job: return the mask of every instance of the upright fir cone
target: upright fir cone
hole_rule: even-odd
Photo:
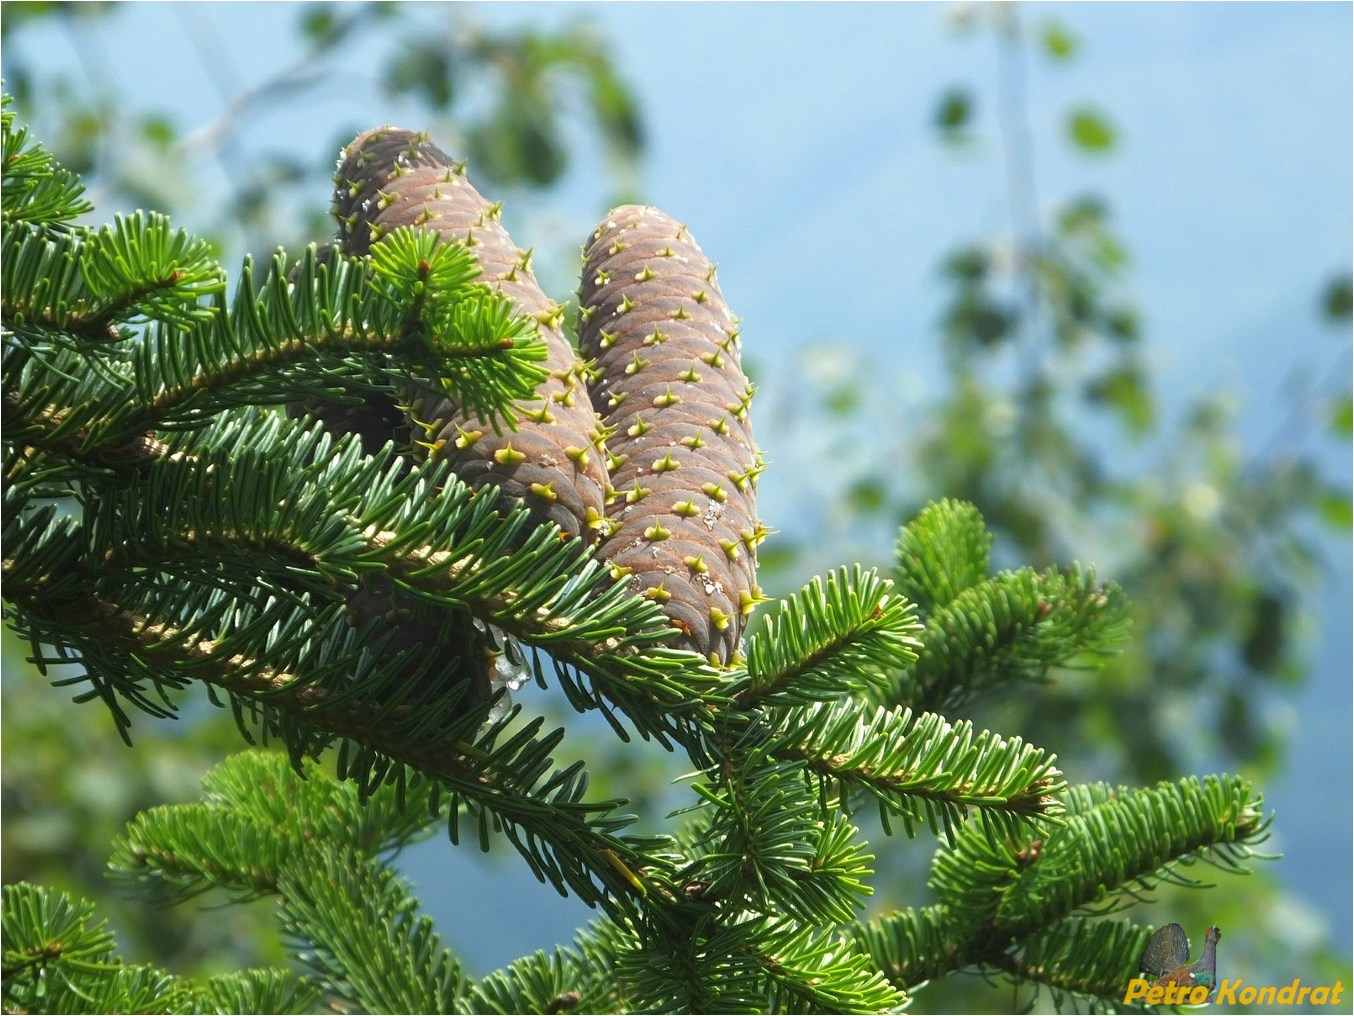
[[[350,255],[366,255],[372,243],[400,226],[426,228],[471,247],[479,260],[485,281],[513,300],[519,310],[535,318],[547,346],[550,377],[541,385],[537,398],[519,406],[518,430],[499,434],[477,418],[465,415],[451,400],[427,401],[415,397],[410,407],[415,445],[434,460],[449,459],[459,478],[474,487],[494,485],[528,505],[537,521],[555,522],[566,534],[593,537],[605,526],[603,505],[606,477],[604,434],[585,390],[585,368],[560,327],[564,308],[545,297],[530,269],[530,252],[517,249],[499,221],[500,206],[486,201],[468,181],[463,167],[421,134],[385,126],[359,135],[345,150],[336,179],[335,214],[340,223],[339,246]]]
[[[726,665],[737,655],[747,615],[763,598],[756,582],[756,547],[767,531],[756,518],[755,485],[763,461],[753,439],[748,412],[753,390],[741,368],[738,326],[715,280],[715,270],[685,228],[656,208],[622,205],[599,224],[586,251],[580,298],[580,344],[585,355],[595,360],[591,399],[607,425],[611,482],[606,513],[615,531],[604,539],[598,554],[619,574],[629,574],[638,591],[659,603],[684,636],[679,643]]]
[[[357,431],[369,455],[393,437],[399,445],[422,437],[429,457],[451,459],[458,476],[475,488],[495,484],[530,506],[537,521],[555,521],[566,534],[593,536],[604,526],[605,452],[599,421],[586,393],[580,360],[558,327],[562,310],[545,297],[528,269],[529,254],[517,249],[498,222],[498,208],[485,201],[466,180],[463,167],[419,134],[394,128],[381,128],[360,134],[343,152],[335,181],[334,210],[340,226],[336,245],[321,250],[322,261],[336,248],[350,255],[367,255],[374,240],[402,225],[435,229],[446,238],[473,245],[486,280],[537,319],[548,349],[547,366],[553,373],[541,387],[540,398],[519,407],[518,431],[499,435],[445,399],[430,407],[414,403],[407,412],[384,395],[351,407],[319,398],[288,407],[292,416],[317,416],[335,436]],[[441,681],[452,689],[468,683],[467,707],[484,702],[501,683],[514,688],[520,676],[520,650],[510,636],[476,621],[470,633],[453,634],[442,611],[399,590],[384,575],[365,576],[347,595],[353,625],[372,623],[371,639],[388,639],[386,651],[405,651],[418,646],[406,675],[423,687]]]

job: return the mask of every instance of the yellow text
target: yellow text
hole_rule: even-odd
[[[1344,986],[1342,980],[1330,985],[1304,985],[1298,977],[1288,984],[1261,986],[1245,984],[1241,978],[1224,978],[1219,982],[1213,1002],[1217,1005],[1265,1006],[1340,1005],[1344,999]],[[1156,985],[1143,978],[1135,978],[1129,981],[1124,997],[1125,1004],[1139,1002],[1149,1005],[1203,1005],[1209,1000],[1210,990],[1207,985]]]
[[[1164,985],[1156,985],[1142,978],[1131,979],[1124,997],[1125,1005],[1138,1000],[1148,1005],[1202,1005],[1207,1001],[1209,990],[1207,985],[1200,984],[1191,986],[1170,984]]]

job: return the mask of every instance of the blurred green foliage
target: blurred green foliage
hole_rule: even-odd
[[[582,142],[596,142],[607,172],[596,177],[608,191],[598,202],[617,203],[631,195],[643,138],[640,112],[600,38],[581,21],[552,31],[485,29],[468,10],[448,6],[429,19],[415,6],[384,2],[303,4],[295,23],[295,60],[261,81],[244,80],[213,43],[212,5],[168,5],[164,14],[180,19],[223,106],[207,123],[179,124],[162,112],[128,103],[99,59],[96,30],[120,15],[117,4],[14,3],[5,5],[6,87],[49,141],[53,154],[94,189],[104,210],[151,208],[192,221],[195,231],[213,237],[228,262],[244,254],[298,246],[333,233],[333,226],[315,198],[329,187],[335,152],[371,125],[361,110],[388,108],[403,99],[417,112],[410,128],[426,129],[472,161],[478,180],[496,193],[547,188],[560,182]],[[313,105],[334,118],[332,147],[301,161],[254,128],[267,117],[304,114]],[[82,75],[53,74],[28,37],[39,31],[65,35],[82,62]],[[342,88],[343,103],[332,103],[335,89]]]
[[[1145,333],[1127,281],[1130,256],[1104,194],[1077,193],[1035,208],[1020,70],[997,85],[1017,92],[986,97],[968,85],[953,85],[943,93],[932,121],[945,144],[957,129],[1000,134],[998,173],[1011,178],[1010,231],[961,243],[939,265],[944,389],[921,420],[885,386],[890,382],[861,358],[831,371],[801,370],[817,386],[809,397],[815,411],[844,434],[868,430],[898,454],[873,454],[839,479],[839,527],[888,530],[932,499],[949,496],[973,502],[999,535],[996,552],[1003,565],[1085,559],[1123,583],[1136,615],[1134,647],[1093,679],[1068,673],[1035,696],[975,704],[974,721],[1052,745],[1089,775],[1145,783],[1199,768],[1202,758],[1271,775],[1281,758],[1282,737],[1267,719],[1268,691],[1302,680],[1305,669],[1300,593],[1310,588],[1324,523],[1346,531],[1349,491],[1327,479],[1315,462],[1301,456],[1244,447],[1238,434],[1238,407],[1221,391],[1168,415],[1158,403],[1144,350]],[[970,33],[987,24],[1008,66],[1042,59],[1059,71],[1075,63],[1075,36],[1059,21],[1023,26],[1018,7],[968,8],[959,26]],[[1107,116],[1088,102],[1066,112],[1073,151],[1098,157],[1111,151],[1118,137]],[[1313,307],[1348,335],[1350,278],[1346,272],[1314,287]],[[1348,385],[1328,401],[1329,438],[1348,437]],[[782,546],[766,572],[800,574],[799,548]],[[994,121],[977,123],[970,113],[981,105],[997,112]],[[838,344],[831,357],[852,357]]]
[[[1178,773],[1223,768],[1271,779],[1283,765],[1286,732],[1275,719],[1274,700],[1311,675],[1304,608],[1316,588],[1323,546],[1349,538],[1351,491],[1326,476],[1316,460],[1276,445],[1248,448],[1239,435],[1239,405],[1220,389],[1169,414],[1158,403],[1144,348],[1144,327],[1128,285],[1130,255],[1103,194],[1035,195],[1024,80],[1032,64],[1063,73],[1081,53],[1074,33],[1056,18],[1029,25],[1018,4],[963,7],[956,25],[967,36],[986,30],[996,39],[1002,70],[990,95],[975,85],[951,84],[940,97],[931,121],[941,144],[997,154],[1010,197],[1009,230],[959,244],[939,265],[945,384],[921,415],[863,355],[835,343],[804,355],[831,370],[799,368],[816,388],[795,393],[796,411],[848,445],[851,435],[867,435],[877,451],[820,480],[831,487],[834,532],[885,534],[933,498],[950,497],[972,502],[998,534],[994,557],[1004,566],[1082,559],[1122,584],[1132,605],[1135,634],[1128,649],[1100,671],[1062,671],[1035,693],[986,696],[957,712],[983,728],[1012,731],[1051,748],[1077,777],[1147,784]],[[1266,878],[1250,883],[1246,896],[1220,908],[1216,894],[1167,893],[1152,910],[1194,927],[1248,925],[1258,911],[1285,915],[1291,929],[1299,920],[1279,885]],[[1242,954],[1234,937],[1222,946],[1231,969],[1291,978],[1292,971],[1320,969],[1349,980],[1349,961],[1306,932],[1292,931],[1267,954]],[[1060,116],[1072,152],[1098,161],[1112,155],[1120,137],[1108,113],[1090,101],[1075,103]],[[1309,395],[1292,419],[1325,419],[1329,443],[1348,442],[1352,427],[1348,378]],[[918,1011],[986,1011],[994,1004],[991,986],[949,978],[917,997]],[[915,861],[896,854],[880,858],[881,909],[931,899],[915,892],[925,877]],[[1313,307],[1347,343],[1350,324],[1350,275],[1343,270],[1313,287]],[[782,536],[776,555],[763,558],[762,584],[779,593],[818,551]],[[1035,1002],[1007,997],[1013,1012]],[[976,117],[979,108],[995,111],[991,122]],[[762,404],[767,417],[786,410]]]

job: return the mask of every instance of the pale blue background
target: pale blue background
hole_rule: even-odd
[[[937,146],[929,123],[939,91],[953,82],[993,85],[995,62],[989,36],[958,40],[947,27],[948,8],[926,5],[512,5],[461,7],[469,21],[556,26],[584,15],[610,40],[623,74],[638,94],[650,141],[638,188],[644,198],[686,221],[718,266],[770,404],[784,398],[789,352],[824,338],[863,350],[900,379],[900,398],[934,395],[940,256],[960,242],[1004,228],[1004,183],[990,150],[959,160]],[[1020,10],[1028,24],[1055,15],[1083,40],[1082,58],[1068,68],[1032,72],[1028,92],[1040,196],[1051,202],[1085,189],[1106,195],[1134,261],[1128,283],[1143,312],[1158,395],[1168,411],[1222,384],[1241,404],[1241,435],[1255,446],[1312,449],[1349,485],[1349,450],[1320,442],[1312,419],[1287,420],[1292,392],[1349,381],[1349,340],[1320,323],[1315,308],[1321,284],[1351,260],[1351,8],[1347,4],[1030,5]],[[1288,776],[1267,787],[1267,802],[1279,812],[1276,871],[1325,921],[1335,944],[1351,944],[1351,582],[1348,543],[1332,542],[1321,598],[1311,604],[1316,674],[1300,692],[1273,705],[1294,730]],[[125,5],[75,47],[68,33],[43,33],[55,65],[81,64],[134,106],[164,109],[189,132],[221,112],[222,102],[189,38],[207,31],[214,61],[240,85],[260,80],[296,58],[294,4]],[[518,877],[516,864],[496,864],[437,839],[409,854],[406,866],[428,906],[477,974],[528,951],[567,941],[588,911]],[[273,149],[327,162],[338,140],[381,122],[420,127],[405,104],[362,106],[331,86],[330,93],[253,122],[236,157]],[[552,251],[580,241],[605,207],[607,186],[581,169],[548,198],[515,197],[505,214],[518,242]],[[794,437],[762,424],[757,433],[773,464],[761,492],[762,518],[792,533],[830,492],[803,490],[806,456]],[[1071,101],[1090,98],[1121,128],[1121,147],[1106,161],[1076,157],[1060,138],[1057,116]],[[544,280],[558,298],[567,295],[576,265],[545,263]],[[862,552],[886,561],[889,545],[864,535]],[[418,12],[431,23],[450,15],[429,5]]]

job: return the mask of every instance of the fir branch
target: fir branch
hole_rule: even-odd
[[[795,705],[838,697],[892,681],[901,670],[916,661],[921,645],[914,636],[920,629],[911,604],[890,592],[892,583],[858,567],[831,572],[825,580],[816,576],[796,597],[781,601],[775,612],[767,617],[763,628],[749,640],[746,665],[750,686],[734,697],[742,704]]]
[[[916,602],[924,624],[919,659],[885,694],[875,694],[880,702],[938,711],[958,706],[990,688],[1018,681],[1043,681],[1052,667],[1091,666],[1117,649],[1128,633],[1127,604],[1120,588],[1113,584],[1097,584],[1094,572],[1076,565],[1040,573],[1028,568],[987,577],[992,538],[976,508],[964,502],[946,500],[929,505],[900,531],[896,549],[896,569],[900,590]]]
[[[437,778],[448,790],[483,808],[505,827],[538,875],[562,889],[567,885],[591,902],[599,901],[599,884],[627,896],[630,886],[607,860],[607,855],[635,859],[638,846],[613,835],[630,820],[607,817],[613,804],[583,804],[581,780],[547,777],[548,744],[525,755],[525,742],[469,752],[462,742],[482,719],[435,679],[422,645],[400,653],[384,653],[347,626],[343,602],[308,606],[301,594],[267,595],[265,583],[255,582],[252,602],[204,587],[194,600],[190,573],[182,570],[175,583],[156,589],[140,574],[119,592],[129,600],[69,589],[70,569],[51,588],[19,580],[6,591],[24,610],[21,621],[33,640],[50,640],[60,648],[59,662],[82,661],[97,693],[125,726],[129,722],[118,703],[121,698],[152,714],[167,715],[173,708],[166,694],[192,680],[201,680],[264,708],[271,727],[283,733],[294,754],[314,752],[337,737],[346,738]],[[473,507],[487,527],[503,523],[481,500]],[[232,627],[227,637],[212,639],[207,632],[228,618]],[[180,616],[193,619],[179,626],[161,619]],[[82,618],[78,632],[72,632],[71,618]],[[124,559],[121,563],[134,572],[140,566]],[[405,678],[407,665],[423,663]],[[644,600],[632,600],[646,610],[653,610]]]
[[[401,794],[391,785],[377,790],[364,802],[353,783],[336,783],[307,762],[304,781],[291,771],[284,756],[256,751],[235,755],[206,776],[202,803],[154,809],[139,816],[117,844],[111,867],[117,877],[143,886],[172,888],[180,896],[216,886],[240,895],[278,895],[284,932],[303,943],[300,954],[326,991],[366,1011],[409,1012],[451,1012],[461,1007],[468,984],[453,956],[441,947],[428,918],[416,915],[416,904],[401,881],[375,858],[390,845],[391,829],[426,830],[440,809],[430,810],[429,784],[419,784],[417,796]],[[584,947],[590,964],[586,975],[575,954],[560,954],[555,967],[568,960],[573,985],[590,978],[592,994],[615,992],[597,978],[596,950],[616,948],[615,936],[603,935]],[[515,777],[526,783],[537,763],[523,760],[525,751],[540,743],[530,729],[518,733],[504,750],[516,755]],[[342,834],[355,815],[368,829],[351,838]],[[498,994],[512,989],[513,977],[500,977],[489,988]],[[478,750],[487,756],[493,749],[483,741]],[[477,1004],[464,1011],[483,1011]]]
[[[951,708],[992,687],[1017,681],[1042,681],[1053,666],[1088,665],[1115,650],[1127,636],[1127,603],[1118,585],[1098,585],[1093,571],[1072,566],[1064,570],[1050,568],[1040,574],[1029,568],[1003,573],[962,591],[926,618],[921,652],[914,667],[900,680],[892,701],[930,709]]]
[[[852,949],[848,943],[836,935],[785,923],[769,927],[771,963],[766,968],[771,981],[769,1011],[815,1011],[829,1013],[872,1013],[897,1011],[907,1004],[907,996],[888,982],[865,955]]]
[[[992,535],[987,531],[980,513],[974,506],[965,502],[944,499],[927,505],[915,518],[901,529],[895,548],[895,568],[900,592],[918,605],[924,617],[952,602],[958,594],[987,580]]]
[[[974,952],[970,939],[972,935],[963,932],[943,904],[903,909],[863,924],[850,925],[846,931],[852,941],[872,958],[874,964],[892,985],[902,990],[913,991],[931,981],[964,968],[977,960],[971,958]]]
[[[1052,925],[1046,930],[1026,937],[1018,950],[1008,951],[996,965],[1015,981],[1043,986],[1051,992],[1054,1005],[1061,1011],[1071,995],[1077,1000],[1093,999],[1113,1006],[1122,1005],[1125,987],[1130,979],[1139,975],[1138,961],[1153,930],[1129,922],[1070,918]]]
[[[951,839],[972,808],[979,814],[984,835],[1018,835],[1034,819],[1056,817],[1062,809],[1055,796],[1066,784],[1051,755],[1016,738],[1006,739],[984,730],[975,734],[968,720],[952,725],[936,714],[880,709],[866,718],[853,703],[817,704],[786,711],[773,738],[772,751],[780,758],[802,759],[820,776],[840,783],[848,793],[865,793],[876,799],[887,831],[891,815],[902,819],[906,833],[913,837],[917,823],[925,821],[935,834]]]
[[[1202,861],[1240,874],[1247,859],[1264,857],[1254,848],[1266,838],[1269,821],[1263,814],[1263,800],[1241,779],[1209,777],[1133,791],[1101,785],[1071,788],[1065,797],[1068,813],[1060,824],[1036,836],[994,841],[972,822],[961,831],[955,843],[936,852],[930,885],[944,904],[887,916],[853,930],[854,937],[896,985],[906,988],[974,964],[1049,981],[1054,988],[1098,994],[1108,982],[1115,993],[1122,991],[1124,979],[1114,980],[1113,962],[1123,962],[1123,955],[1091,948],[1098,939],[1083,945],[1059,943],[1081,911],[1113,908],[1164,881],[1200,885],[1181,876],[1178,868]],[[1042,969],[1050,964],[1039,957],[1058,953],[1071,961],[1056,970],[1074,979],[1059,985]],[[1135,944],[1130,956],[1137,957],[1145,940],[1141,932],[1124,931],[1117,937]],[[1019,943],[1031,950],[1022,958],[1012,949]],[[1115,939],[1116,932],[1096,932]]]
[[[201,986],[201,998],[205,1004],[199,1011],[211,1013],[231,1013],[306,1014],[321,1011],[320,988],[305,978],[296,978],[291,972],[264,968],[214,976],[206,980]]]
[[[633,596],[590,561],[590,551],[580,540],[559,540],[550,527],[528,529],[520,509],[501,516],[491,497],[447,481],[446,468],[431,464],[405,474],[362,456],[351,440],[331,454],[323,434],[259,414],[230,425],[207,440],[182,434],[166,444],[166,459],[146,465],[141,483],[95,505],[92,538],[109,549],[83,572],[113,568],[123,573],[172,565],[180,580],[217,585],[234,572],[260,590],[259,579],[271,575],[277,591],[304,589],[332,601],[340,595],[336,584],[383,565],[394,582],[446,607],[467,607],[475,614],[589,672],[594,679],[619,689],[641,679],[646,693],[673,710],[689,710],[724,679],[690,654],[661,648],[672,633],[656,606]],[[30,589],[16,576],[16,603],[52,596],[55,591]],[[235,635],[238,657],[262,656],[263,647]],[[263,686],[277,688],[287,678],[269,674]],[[198,671],[202,660],[183,660]]]
[[[504,971],[495,972],[476,985],[470,995],[469,1006],[465,1011],[484,1014],[514,1014],[528,1012],[549,1014],[576,1011],[595,1013],[625,1011],[618,1008],[584,1004],[584,995],[576,986],[586,977],[596,977],[592,970],[585,969],[576,956],[565,950],[558,949],[548,955],[540,951],[513,963]]]
[[[134,400],[129,380],[117,376],[116,367],[90,370],[85,359],[67,348],[43,348],[30,341],[26,326],[15,326],[14,335],[18,342],[6,343],[3,349],[3,375],[0,380],[6,449],[25,447],[36,453],[52,453],[48,463],[52,475],[65,474],[67,496],[77,480],[124,469],[140,460],[135,452],[157,447],[149,435],[138,435],[123,444],[101,447],[94,433],[107,413],[123,413]]]
[[[289,837],[313,840],[340,840],[357,852],[375,858],[391,854],[431,832],[431,822],[446,812],[445,802],[440,803],[437,783],[415,777],[406,781],[393,780],[367,793],[315,773],[313,764],[305,763],[304,773],[315,778],[297,779],[295,768],[275,752],[249,751],[227,759],[204,775],[202,801],[207,806],[238,811]]]
[[[482,274],[470,247],[447,241],[435,231],[400,226],[370,248],[370,264],[372,271],[388,288],[388,296],[395,305],[411,309],[411,318],[435,320],[451,310],[467,287]],[[436,306],[436,311],[425,314],[423,309]]]
[[[617,976],[627,986],[637,1012],[728,1013],[764,1011],[767,985],[766,960],[756,946],[765,943],[766,919],[758,918],[739,922],[717,923],[710,920],[700,921],[686,936],[656,939],[617,956]]]
[[[520,846],[539,874],[596,901],[599,890],[585,873],[590,867],[611,889],[630,890],[602,852],[633,859],[635,848],[609,835],[617,821],[603,817],[609,807],[580,804],[581,783],[548,784],[542,800],[532,798],[531,779],[504,782],[459,743],[480,720],[434,680],[420,686],[403,676],[404,665],[427,655],[419,645],[402,654],[384,654],[348,626],[339,592],[325,585],[371,567],[372,528],[394,512],[406,517],[392,528],[411,543],[420,533],[435,532],[455,561],[421,554],[404,576],[426,595],[444,594],[448,605],[466,604],[536,635],[565,657],[593,651],[626,684],[644,679],[661,700],[664,686],[627,665],[670,631],[653,605],[617,590],[603,571],[578,567],[588,552],[576,541],[561,543],[546,529],[521,542],[521,513],[502,518],[490,499],[454,486],[432,499],[426,475],[442,476],[437,466],[397,479],[347,445],[338,456],[314,455],[304,440],[290,451],[305,463],[316,486],[297,490],[294,464],[270,455],[208,448],[192,457],[149,465],[143,486],[99,503],[87,537],[64,526],[49,532],[44,551],[14,561],[5,585],[31,637],[63,646],[58,659],[84,661],[97,693],[126,726],[118,698],[159,716],[172,712],[169,694],[190,680],[201,680],[261,706],[295,753],[314,751],[341,736],[438,777],[449,789],[483,805],[509,828],[528,831]],[[701,700],[685,686],[691,653],[646,654],[646,666],[665,677],[674,707],[687,709]],[[561,865],[547,846],[564,837],[584,858]],[[547,828],[555,812],[575,813],[582,825]],[[147,572],[173,563],[174,582],[149,582]],[[508,754],[497,773],[519,772],[524,759]],[[296,428],[280,420],[258,418],[254,429]],[[22,568],[39,560],[68,562],[60,569]],[[228,578],[237,568],[251,576],[247,585]],[[85,540],[109,548],[88,558]],[[449,575],[458,581],[435,585],[431,578]],[[195,449],[198,438],[183,436],[184,448]]]
[[[538,951],[484,977],[470,987],[461,1003],[460,1012],[494,1014],[540,1013],[626,1013],[637,1011],[627,985],[617,970],[618,956],[636,949],[636,937],[628,928],[609,922],[595,922],[577,934],[572,946],[558,948],[549,953]]]
[[[3,138],[0,159],[0,209],[4,224],[26,223],[56,226],[91,211],[93,207],[83,196],[84,188],[77,175],[59,166],[40,144],[29,139],[26,127],[15,127],[15,114],[9,107],[13,98],[6,93],[0,100],[4,108],[0,115],[0,134]]]
[[[1123,921],[1089,920],[1079,917],[1065,918],[1014,942],[1000,929],[965,930],[944,905],[913,908],[850,929],[849,934],[858,947],[868,952],[883,975],[899,989],[916,990],[928,982],[973,967],[986,974],[1002,974],[1013,982],[1047,987],[1059,1012],[1067,1002],[1113,1007],[1122,1002],[1125,985],[1137,972],[1137,962],[1152,930]]]
[[[839,924],[852,920],[871,890],[867,883],[872,858],[856,840],[857,831],[837,809],[828,807],[804,763],[779,760],[766,751],[766,736],[753,729],[709,771],[709,784],[692,784],[705,803],[703,819],[693,836],[695,858],[682,874],[688,884],[700,885],[700,899],[719,902],[722,910],[784,915],[809,924]]]
[[[251,970],[212,979],[202,985],[146,965],[127,966],[114,954],[114,937],[88,901],[24,882],[3,886],[3,981],[0,991],[6,1012],[155,1013],[301,1013],[313,1011],[316,991],[283,970]]]
[[[140,813],[115,841],[109,868],[116,879],[135,885],[166,902],[183,900],[213,889],[225,889],[236,900],[248,900],[277,893],[282,866],[294,848],[290,835],[266,825],[201,803],[157,807]]]
[[[285,253],[275,254],[261,288],[255,282],[252,258],[244,262],[233,300],[217,299],[211,320],[184,333],[151,324],[133,364],[139,404],[133,421],[125,425],[133,429],[198,425],[225,408],[281,402],[301,392],[308,394],[325,373],[344,366],[322,362],[315,348],[322,343],[346,343],[348,348],[385,354],[408,340],[399,310],[366,289],[366,266],[334,262],[315,268],[313,247],[304,255],[302,280],[313,284],[309,289],[288,287],[289,262]],[[309,364],[321,375],[298,387],[287,382],[288,369]]]
[[[3,990],[7,1005],[15,1004],[19,982],[27,982],[31,990],[40,978],[61,977],[60,965],[70,963],[92,966],[108,962],[114,953],[114,937],[104,921],[94,922],[93,906],[87,901],[22,882],[3,885],[4,920],[0,927],[3,938]]]
[[[259,292],[247,262],[235,297],[228,304],[220,292],[219,268],[206,260],[201,243],[170,232],[165,219],[125,220],[89,240],[6,231],[3,320],[27,340],[28,355],[5,356],[6,417],[37,445],[52,446],[70,432],[79,432],[78,450],[87,457],[101,447],[113,455],[157,429],[201,426],[222,410],[333,394],[336,385],[362,380],[374,390],[394,391],[413,373],[431,378],[423,383],[440,394],[453,393],[492,421],[514,422],[513,403],[531,396],[547,372],[538,364],[545,354],[533,322],[483,287],[462,280],[473,272],[473,256],[454,244],[430,250],[405,243],[392,258],[416,259],[414,275],[431,256],[429,281],[450,288],[429,290],[419,305],[430,317],[411,316],[402,277],[369,273],[365,259],[335,259],[317,268],[313,247],[303,259],[297,285],[289,285],[286,254],[278,253]],[[129,345],[112,325],[148,312],[156,315],[141,341]],[[206,305],[197,298],[213,290],[217,299]]]
[[[466,991],[466,977],[452,953],[443,947],[430,918],[417,915],[417,903],[393,870],[373,864],[370,860],[328,847],[300,852],[287,863],[279,885],[283,933],[310,946],[299,949],[298,956],[324,991],[359,1011],[397,1013],[445,1013],[454,1011],[456,999]]]
[[[175,1014],[198,1011],[198,1001],[189,985],[165,971],[146,965],[127,966],[116,964],[101,972],[105,976],[90,976],[86,970],[77,982],[74,977],[51,998],[43,998],[35,1011],[97,1013]]]
[[[119,351],[119,324],[151,318],[179,331],[209,318],[214,311],[199,300],[224,291],[225,274],[213,257],[208,242],[173,229],[166,215],[138,212],[129,217],[118,215],[113,226],[57,232],[29,227],[5,228],[3,240],[3,295],[0,306],[5,318],[18,324],[67,334],[72,348],[82,356],[99,359]]]
[[[0,301],[0,314],[15,327],[30,327],[34,329],[79,329],[82,323],[80,312],[94,300],[80,269],[79,257],[87,248],[86,234],[82,232],[55,233],[49,230],[7,226],[0,241],[0,286],[4,287]],[[105,328],[92,330],[94,339],[120,339],[120,333]]]
[[[192,641],[168,626],[136,618],[110,604],[66,604],[95,619],[87,624],[85,656],[59,655],[55,662],[97,664],[93,645],[116,643],[123,651],[107,650],[109,660],[133,674],[140,655],[124,648],[139,635],[148,635],[145,655],[170,672],[185,672],[247,698],[264,709],[268,726],[283,733],[290,746],[314,755],[337,738],[349,739],[436,779],[453,797],[474,805],[485,823],[491,815],[523,854],[537,876],[563,891],[570,888],[587,903],[627,906],[633,886],[608,858],[636,860],[652,845],[650,840],[615,835],[632,820],[627,816],[612,817],[616,802],[585,803],[581,798],[587,782],[568,774],[561,778],[543,773],[550,760],[538,744],[511,743],[500,751],[464,744],[461,739],[483,714],[459,712],[460,702],[445,695],[428,703],[376,702],[304,683],[294,674],[277,672],[254,661],[227,657],[214,646]],[[166,708],[126,681],[114,689],[102,683],[95,690],[126,724],[116,696],[131,699],[142,710],[163,712]],[[171,685],[157,668],[146,672],[158,692]],[[304,724],[303,741],[283,720]]]
[[[353,783],[340,783],[307,759],[297,770],[282,753],[253,749],[234,754],[204,775],[201,802],[154,808],[139,814],[115,843],[110,869],[119,880],[143,887],[165,884],[180,898],[214,887],[248,897],[278,893],[288,864],[304,851],[340,844],[350,854],[374,860],[431,831],[446,810],[437,804],[433,783],[418,780],[408,787],[384,786],[364,796]]]
[[[219,300],[212,320],[182,335],[153,324],[136,360],[137,386],[148,407],[137,423],[141,429],[193,423],[208,415],[242,405],[278,403],[334,393],[337,380],[361,382],[392,393],[411,375],[430,376],[433,390],[469,400],[490,419],[514,422],[513,403],[531,396],[547,373],[538,365],[546,353],[530,319],[514,312],[509,304],[472,280],[474,256],[458,245],[430,246],[404,233],[396,235],[379,272],[370,272],[367,258],[345,258],[332,253],[320,264],[313,244],[294,270],[284,251],[274,256],[263,284],[256,291],[252,261],[246,261],[235,298],[229,306]]]
[[[288,861],[311,844],[342,843],[345,850],[374,859],[428,833],[446,809],[437,807],[431,782],[416,779],[412,786],[387,785],[365,795],[354,785],[339,783],[317,772],[313,763],[303,763],[302,770],[309,778],[299,779],[286,757],[275,752],[245,751],[231,757],[204,776],[202,803],[155,808],[142,812],[115,841],[110,870],[115,878],[177,901],[217,887],[245,900],[278,892]]]
[[[1263,802],[1241,778],[1210,777],[1132,791],[1101,786],[1076,789],[1067,795],[1068,814],[1061,826],[1048,830],[1032,855],[1028,840],[993,841],[976,828],[965,828],[952,846],[936,852],[931,883],[957,918],[970,925],[1000,926],[1017,938],[1092,905],[1114,906],[1122,893],[1133,895],[1165,881],[1197,885],[1178,870],[1200,860],[1238,872],[1267,836],[1269,821],[1263,814]]]
[[[104,226],[90,237],[90,251],[76,258],[86,283],[94,299],[88,308],[81,308],[78,317],[86,326],[151,318],[168,326],[185,329],[210,318],[212,310],[199,301],[225,290],[225,273],[213,257],[211,245],[204,239],[192,237],[184,230],[173,231],[166,215],[138,212],[129,217],[118,215],[113,226]],[[56,327],[68,327],[59,320]]]
[[[813,1012],[830,1013],[872,1013],[898,1010],[907,998],[873,969],[870,959],[836,936],[792,921],[762,916],[719,924],[706,924],[701,932],[658,948],[639,948],[617,957],[617,977],[630,990],[636,1011],[703,1013]]]

